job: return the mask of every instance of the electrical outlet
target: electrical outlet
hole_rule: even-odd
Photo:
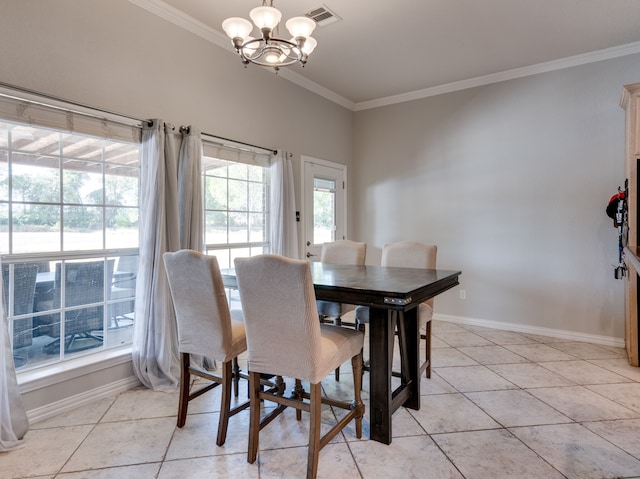
[[[459,292],[459,296],[461,300],[465,300],[466,298],[466,290],[462,289]]]

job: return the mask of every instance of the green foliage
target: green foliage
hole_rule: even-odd
[[[56,170],[49,170],[47,174],[17,174],[12,177],[12,200],[25,204],[14,204],[14,225],[38,229],[59,227],[60,222],[60,207],[55,204],[60,204],[60,181]],[[101,181],[94,181],[98,175],[75,171],[65,171],[63,177],[64,205],[64,223],[65,229],[81,231],[103,229],[103,207],[105,200]],[[119,205],[129,204],[135,208],[124,208],[110,207],[104,208],[105,227],[131,227],[137,224],[136,208],[137,204],[137,179],[107,175],[105,179],[105,186],[110,195],[108,204]],[[132,185],[135,189],[136,199],[126,198],[132,195]]]

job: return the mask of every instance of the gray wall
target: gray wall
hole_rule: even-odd
[[[604,211],[609,199],[624,182],[624,116],[619,104],[623,84],[640,81],[640,56],[635,55],[356,113],[352,200],[356,213],[352,217],[356,239],[368,242],[368,262],[378,262],[380,249],[385,242],[410,239],[438,244],[438,267],[463,270],[460,287],[437,298],[434,312],[468,320],[487,320],[615,338],[624,337],[623,282],[613,279],[613,264],[617,263],[617,232]],[[459,289],[466,290],[466,301],[459,298]]]

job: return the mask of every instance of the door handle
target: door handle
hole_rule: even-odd
[[[307,252],[306,255],[307,258],[314,256],[316,256],[318,255],[312,254],[309,252]]]

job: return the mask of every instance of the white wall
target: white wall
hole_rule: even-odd
[[[438,244],[438,267],[462,270],[461,286],[437,298],[434,312],[462,320],[497,321],[517,326],[566,331],[607,340],[624,338],[624,311],[623,282],[613,278],[613,264],[617,263],[617,232],[604,212],[609,199],[624,182],[624,116],[619,101],[623,84],[640,81],[640,56],[636,55],[356,113],[352,199],[356,214],[353,218],[356,239],[368,242],[368,262],[379,261],[379,250],[385,242],[409,239]],[[466,290],[466,301],[459,298],[459,289]]]
[[[259,67],[244,68],[237,56],[124,0],[17,0],[2,2],[0,17],[0,81],[135,118],[161,118],[176,125],[191,125],[207,133],[263,146],[285,149],[294,154],[294,168],[299,168],[299,156],[305,155],[350,165],[352,154],[352,112],[341,107]],[[105,384],[117,384],[117,388],[130,387],[131,365],[119,363],[114,367],[96,372],[79,372],[75,378],[66,374],[58,384],[48,385],[41,379],[23,387],[25,407],[36,417],[43,418],[57,410],[63,410],[87,399],[87,389],[110,394]],[[296,180],[301,176],[296,170]]]

